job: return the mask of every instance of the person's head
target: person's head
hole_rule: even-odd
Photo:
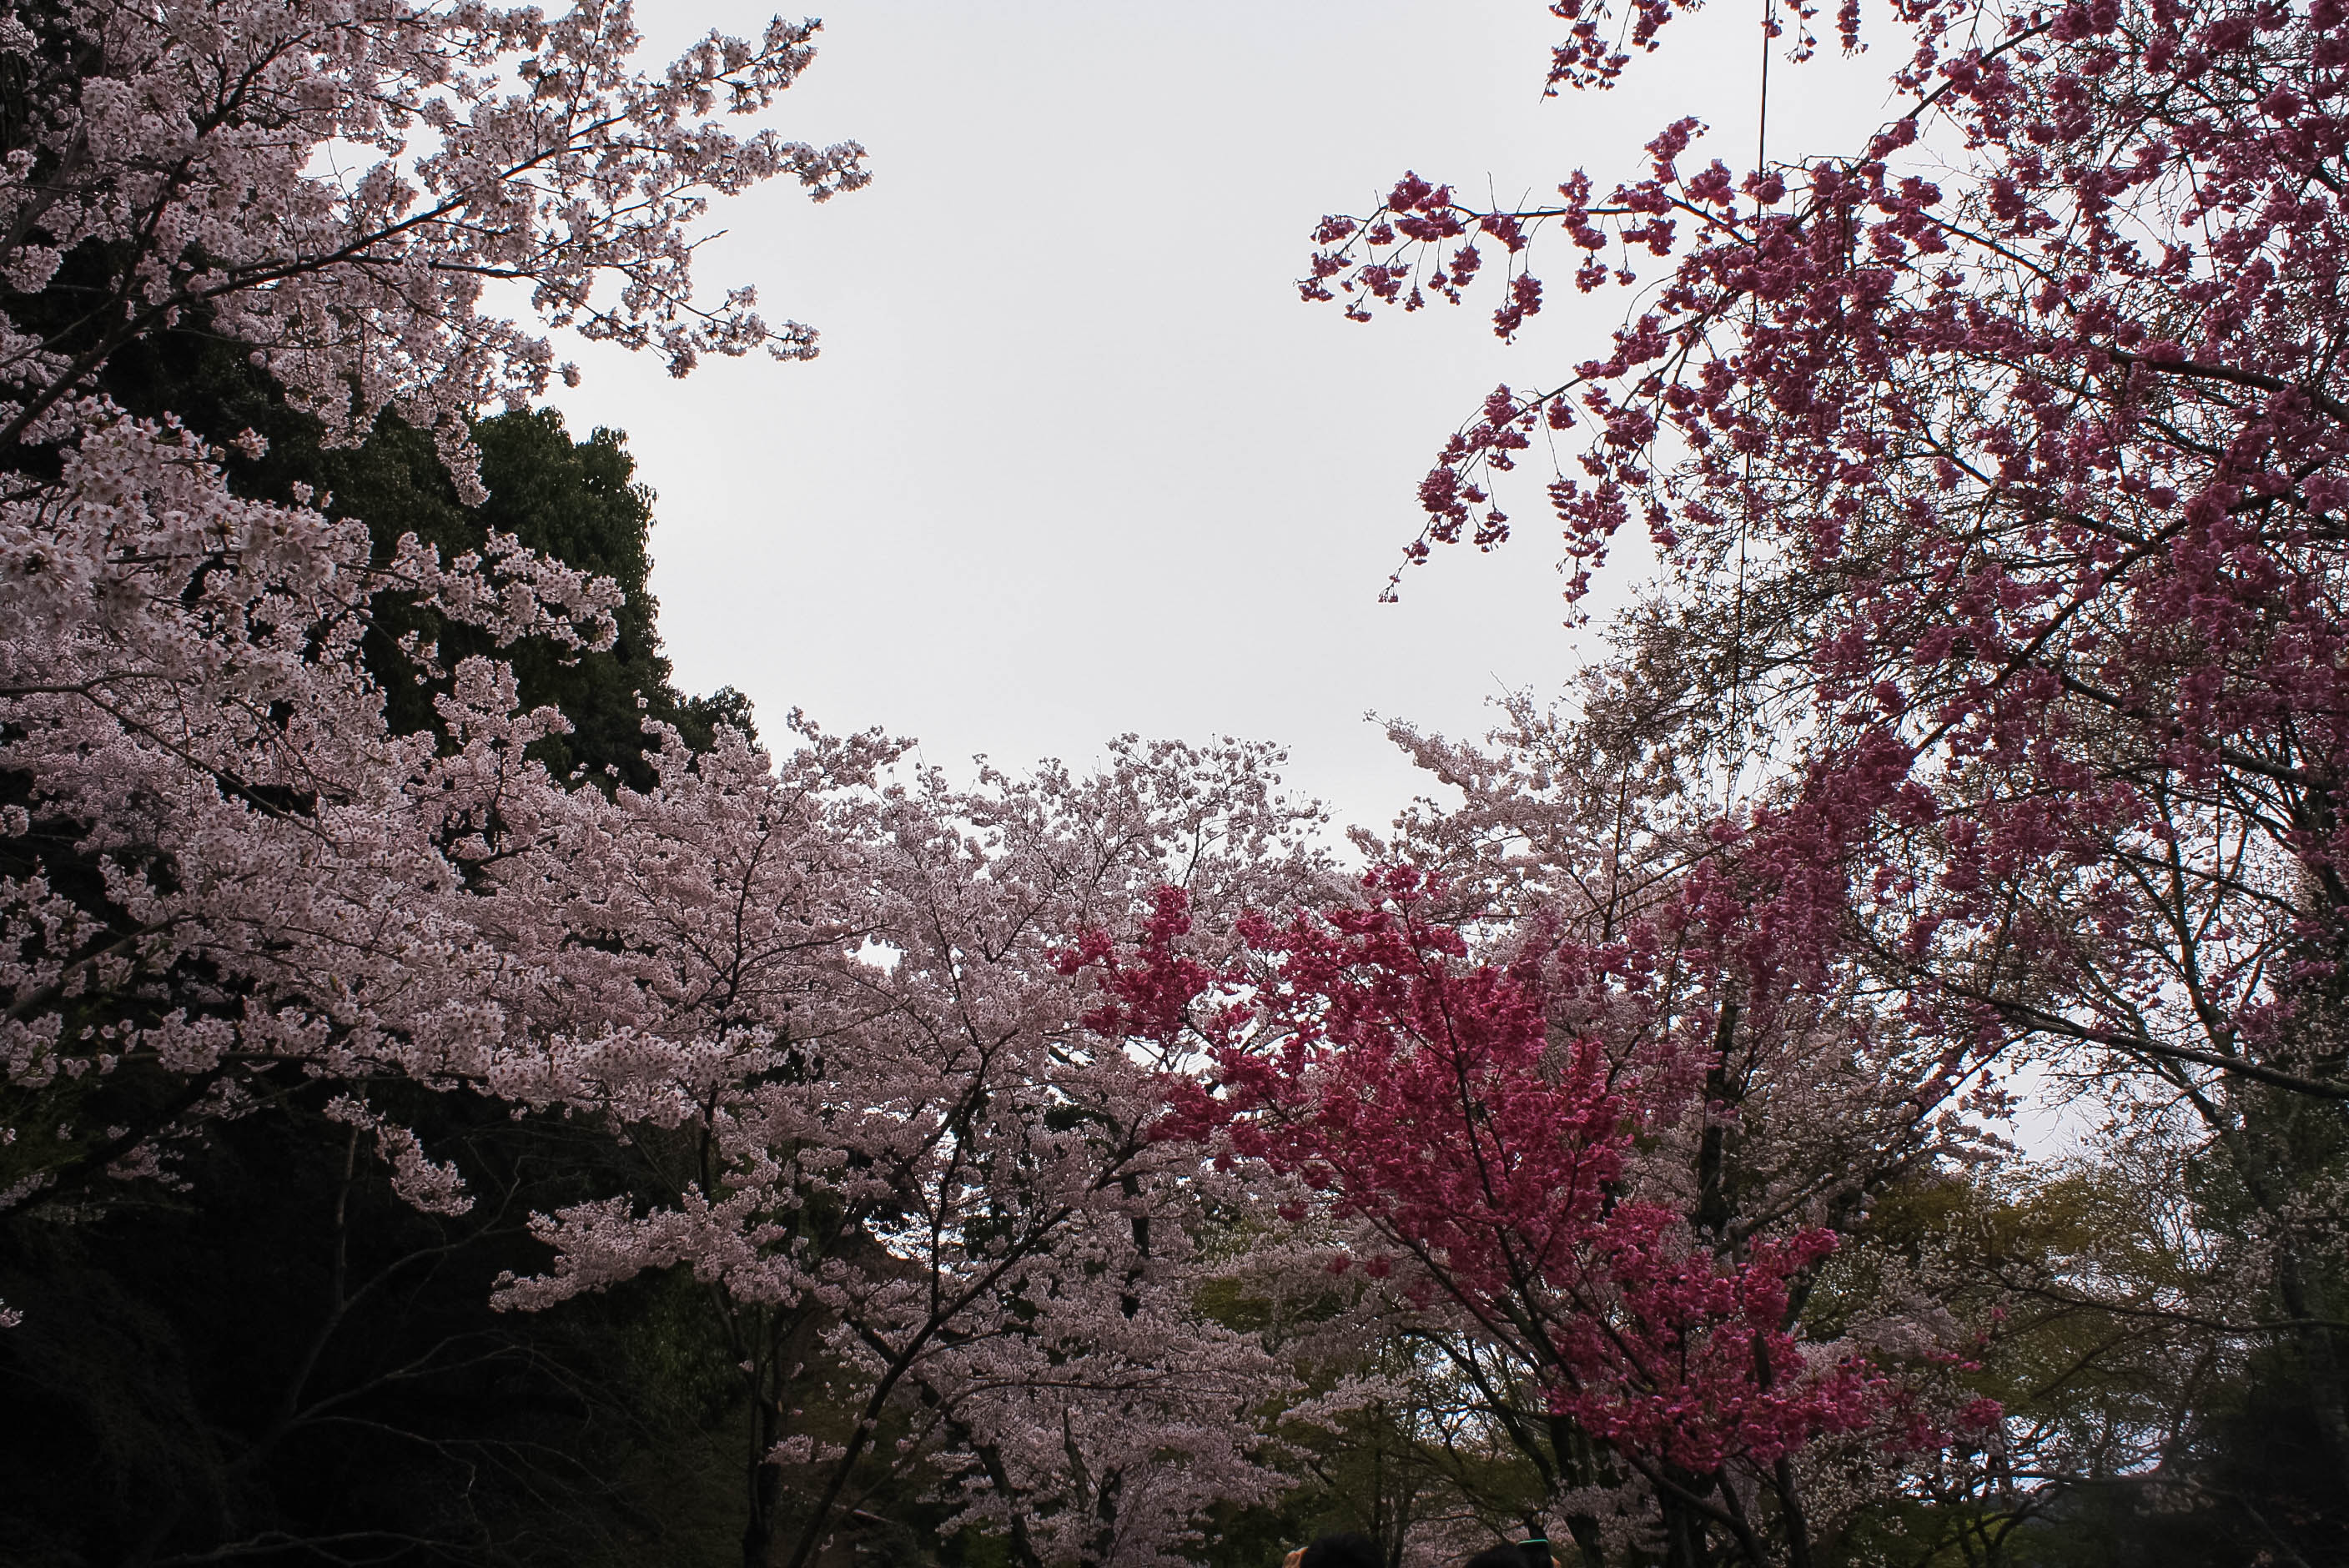
[[[1324,1533],[1304,1549],[1298,1568],[1384,1568],[1383,1556],[1375,1541],[1359,1532]]]

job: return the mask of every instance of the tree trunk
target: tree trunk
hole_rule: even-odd
[[[786,1318],[768,1323],[763,1355],[750,1376],[752,1415],[747,1479],[748,1515],[742,1539],[742,1568],[771,1568],[780,1532],[784,1476],[783,1466],[771,1457],[787,1434],[790,1394],[805,1357],[813,1348],[820,1315],[814,1309],[803,1308]]]
[[[2349,1495],[2349,1398],[2344,1398],[2344,1366],[2335,1331],[2324,1321],[2330,1303],[2325,1293],[2309,1287],[2297,1259],[2287,1253],[2278,1266],[2279,1296],[2285,1310],[2302,1325],[2293,1332],[2310,1406],[2333,1462],[2333,1468],[2345,1495]]]
[[[1658,1500],[1662,1516],[1665,1553],[1665,1568],[1709,1568],[1703,1521],[1697,1511],[1671,1496],[1660,1496]]]
[[[782,1439],[781,1398],[763,1395],[754,1398],[753,1442],[748,1478],[748,1517],[742,1539],[742,1568],[769,1568],[775,1541],[777,1510],[781,1497],[781,1466],[769,1458],[775,1445]]]

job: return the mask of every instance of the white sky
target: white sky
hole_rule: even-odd
[[[1557,690],[1585,634],[1565,629],[1550,530],[1537,492],[1516,497],[1516,541],[1495,556],[1454,549],[1406,577],[1400,605],[1375,601],[1420,516],[1412,492],[1444,437],[1496,382],[1548,385],[1620,319],[1621,294],[1578,301],[1554,259],[1545,329],[1506,349],[1484,327],[1492,299],[1361,327],[1294,293],[1320,213],[1365,210],[1403,170],[1509,198],[1545,191],[1580,163],[1605,185],[1634,170],[1639,144],[1681,113],[1713,124],[1697,155],[1751,164],[1758,36],[1751,0],[1673,21],[1666,47],[1612,94],[1540,98],[1548,46],[1562,27],[1537,0],[1207,0],[1177,6],[1123,0],[844,0],[827,10],[818,61],[769,119],[792,139],[864,142],[874,183],[820,208],[777,186],[721,207],[704,284],[757,284],[763,313],[819,326],[824,353],[815,363],[714,362],[680,383],[617,351],[574,351],[588,378],[558,399],[577,434],[598,423],[623,428],[658,500],[654,585],[681,686],[749,692],[773,739],[794,705],[835,730],[880,724],[952,769],[981,751],[1011,767],[1050,755],[1081,763],[1111,735],[1270,738],[1291,750],[1290,780],[1346,820],[1383,823],[1419,780],[1362,715],[1371,708],[1454,735],[1484,733],[1496,693]],[[1884,56],[1773,70],[1773,156],[1845,149],[1882,116]],[[663,58],[704,27],[755,33],[768,5],[645,0],[648,56]]]

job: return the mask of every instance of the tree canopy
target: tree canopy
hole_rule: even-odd
[[[1264,743],[1112,740],[1099,766],[949,777],[883,732],[752,731],[744,698],[676,692],[647,589],[652,504],[620,436],[539,409],[560,329],[664,356],[813,353],[814,333],[694,284],[706,203],[784,175],[819,201],[864,183],[861,150],[736,132],[812,63],[812,22],[642,66],[627,6],[86,0],[0,19],[0,1532],[34,1563],[721,1562],[758,1568],[1242,1568],[1322,1525],[1367,1530],[1392,1568],[1432,1568],[1521,1534],[1588,1568],[2329,1562],[2349,1550],[2343,947],[2349,944],[2349,651],[2342,641],[2349,407],[2338,388],[2349,15],[2331,1],[2109,0],[2037,10],[1938,0],[1837,24],[1891,32],[1899,113],[1850,156],[1694,170],[1697,122],[1662,127],[1630,179],[1561,171],[1556,201],[1487,210],[1407,172],[1373,211],[1322,219],[1303,293],[1361,319],[1486,294],[1504,339],[1538,311],[1557,246],[1586,293],[1651,281],[1609,345],[1477,406],[1421,485],[1422,539],[1497,547],[1536,449],[1578,603],[1625,528],[1645,527],[1661,565],[1558,705],[1517,701],[1481,743],[1393,728],[1439,789],[1342,861]],[[1692,5],[1562,4],[1550,89],[1606,88]],[[2015,1109],[2039,1093],[2082,1130],[2069,1154],[2019,1146]],[[1772,0],[1763,25],[1799,61],[1813,12]]]

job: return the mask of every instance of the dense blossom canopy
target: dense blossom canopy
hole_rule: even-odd
[[[481,500],[471,420],[545,388],[557,328],[662,354],[812,353],[812,332],[694,292],[704,202],[786,175],[819,200],[864,183],[860,150],[731,134],[810,65],[812,22],[708,40],[647,73],[627,5],[68,0],[0,19],[0,1218],[75,1222],[184,1181],[190,1151],[304,1095],[415,1211],[454,1222],[483,1195],[415,1105],[460,1103],[599,1139],[598,1164],[516,1226],[536,1262],[497,1278],[498,1310],[542,1313],[661,1274],[695,1283],[750,1426],[743,1561],[808,1568],[875,1472],[919,1473],[945,1523],[990,1534],[1017,1567],[1176,1563],[1215,1520],[1274,1497],[1293,1452],[1400,1400],[1390,1431],[1529,1470],[1531,1494],[1476,1514],[1555,1528],[1588,1562],[1808,1563],[1873,1502],[2013,1496],[2025,1427],[1982,1385],[2003,1321],[1924,1240],[1893,1234],[1904,1205],[1973,1201],[2018,1062],[2106,1081],[2139,1150],[2196,1143],[2228,1163],[2194,1202],[2245,1216],[2206,1272],[2268,1318],[2075,1269],[2093,1305],[2292,1348],[2332,1465],[2349,1477],[2339,1215],[2348,919],[2348,396],[2337,388],[2349,12],[2311,5],[1898,5],[1905,108],[1856,157],[1733,173],[1681,120],[1612,192],[1576,172],[1546,206],[1485,211],[1411,174],[1369,215],[1325,219],[1304,292],[1362,317],[1495,288],[1503,338],[1543,307],[1537,262],[1562,239],[1586,292],[1667,270],[1608,347],[1544,391],[1495,390],[1420,487],[1433,543],[1507,537],[1496,493],[1539,440],[1571,452],[1548,486],[1579,597],[1636,517],[1664,567],[1564,719],[1517,704],[1492,749],[1395,734],[1460,799],[1359,839],[1373,871],[1343,878],[1262,745],[1113,742],[1101,768],[949,781],[879,732],[833,736],[794,714],[783,752],[647,717],[640,768],[552,771],[571,717],[525,702],[512,648],[551,662],[612,645],[631,603],[617,585],[497,533],[451,552],[340,514],[307,486],[263,500],[229,477],[267,447],[117,402],[109,368],[171,330],[224,339],[331,444],[429,429],[463,500]],[[1604,8],[1566,0],[1551,88],[1606,86],[1687,5],[1641,0],[1619,50]]]

